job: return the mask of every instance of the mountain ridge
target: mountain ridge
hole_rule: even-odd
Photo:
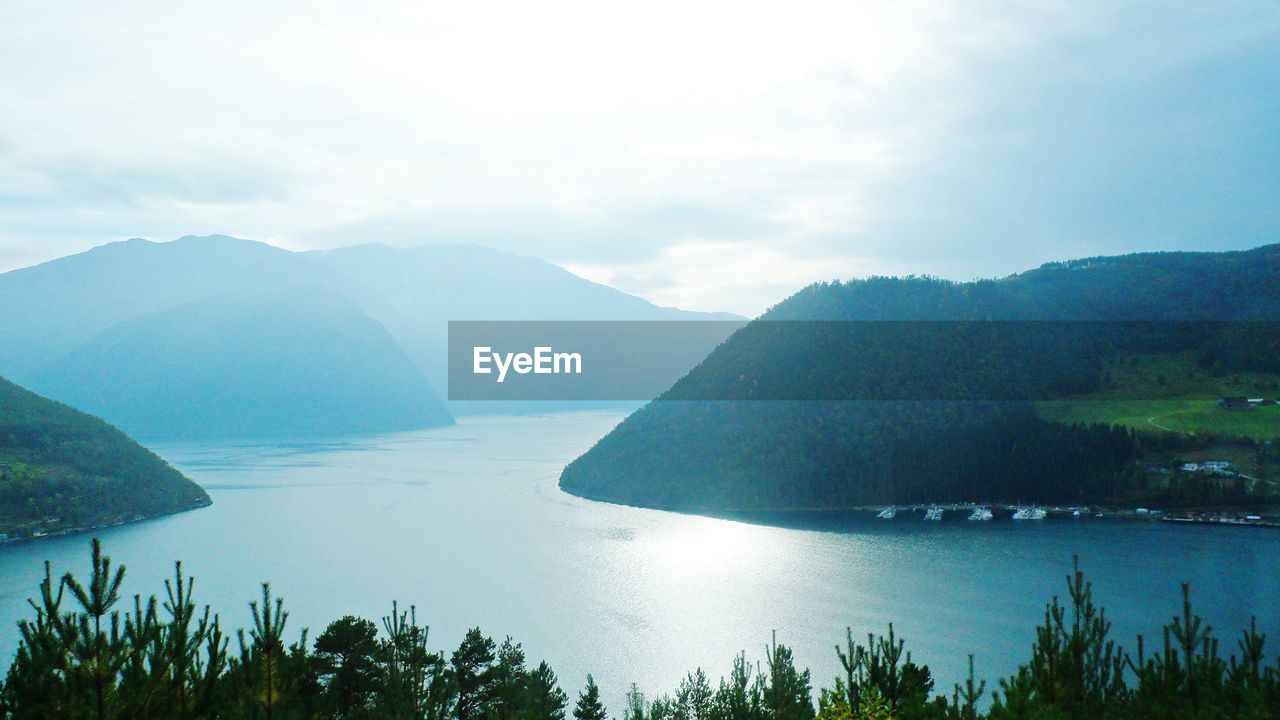
[[[413,391],[433,408],[446,389],[447,321],[453,319],[715,319],[722,316],[659,307],[639,298],[585,279],[544,260],[467,244],[426,244],[409,249],[371,243],[321,251],[295,252],[269,244],[225,235],[185,236],[165,243],[133,238],[0,275],[0,372],[74,404],[86,401],[86,379],[73,377],[60,384],[56,373],[74,364],[83,372],[88,364],[74,358],[88,354],[104,359],[109,355],[99,338],[105,333],[129,332],[128,323],[197,301],[275,291],[328,292],[348,299],[372,322],[384,328],[426,381],[435,398]],[[155,426],[131,425],[132,418],[108,405],[89,403],[93,410],[147,435]],[[135,346],[133,357],[114,356],[102,365],[123,368],[148,356],[147,349]],[[352,431],[404,429],[401,423],[365,424],[357,414],[347,428]],[[145,383],[134,377],[132,393],[147,395]],[[232,381],[246,369],[228,363]],[[344,383],[337,380],[327,392],[336,392]],[[96,384],[112,380],[99,372]],[[270,309],[247,309],[247,316]],[[176,376],[186,372],[173,365]],[[479,411],[497,411],[484,405]]]
[[[634,413],[561,472],[561,488],[588,498],[671,509],[843,507],[874,503],[990,500],[1082,503],[1131,499],[1145,487],[1132,462],[1152,445],[1129,430],[1105,425],[1064,425],[1047,422],[1026,402],[817,401],[828,386],[853,381],[843,398],[876,398],[874,381],[880,376],[929,379],[945,367],[951,382],[981,386],[978,370],[999,379],[1002,368],[1014,367],[1033,380],[1038,367],[1065,383],[1043,385],[1079,393],[1101,380],[1097,353],[1124,349],[1181,349],[1188,339],[1175,322],[1146,334],[1103,323],[1091,336],[1058,338],[1061,362],[1020,366],[982,347],[950,347],[927,335],[909,356],[872,336],[855,354],[866,364],[847,369],[823,352],[840,346],[828,337],[767,327],[769,321],[806,320],[867,321],[934,320],[1262,320],[1263,334],[1241,336],[1240,325],[1208,323],[1211,336],[1194,336],[1198,360],[1251,371],[1280,373],[1280,340],[1273,321],[1280,320],[1280,244],[1240,252],[1125,256],[1077,266],[1078,273],[1038,269],[1000,279],[961,283],[920,277],[868,279],[808,285],[734,334],[660,399]],[[800,402],[749,400],[755,378],[812,394]],[[711,388],[734,400],[703,401]]]

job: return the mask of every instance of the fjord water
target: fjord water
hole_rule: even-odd
[[[531,660],[548,659],[572,697],[592,671],[616,714],[632,681],[648,694],[671,691],[685,672],[701,665],[714,678],[726,674],[738,651],[761,661],[772,629],[824,685],[839,671],[833,647],[849,625],[860,635],[894,624],[918,662],[930,664],[944,691],[961,678],[969,651],[990,686],[1026,658],[1046,600],[1063,591],[1073,554],[1080,557],[1121,643],[1130,648],[1139,631],[1158,643],[1159,626],[1180,609],[1179,582],[1190,581],[1196,607],[1220,633],[1228,650],[1253,614],[1272,639],[1280,637],[1280,532],[1254,528],[1207,527],[1081,519],[971,524],[958,517],[934,524],[903,514],[891,522],[860,516],[821,523],[818,529],[773,527],[591,502],[564,494],[555,486],[559,470],[622,419],[618,414],[596,412],[537,417],[465,419],[456,427],[314,443],[161,445],[158,452],[208,489],[215,502],[210,508],[100,532],[108,554],[128,566],[127,593],[161,593],[175,558],[196,578],[197,601],[212,604],[229,628],[249,624],[248,603],[267,579],[289,609],[291,634],[309,626],[313,639],[325,623],[346,613],[380,619],[394,599],[416,606],[436,649],[453,649],[469,626],[522,642]],[[0,649],[7,662],[17,643],[16,619],[27,615],[47,558],[56,573],[87,568],[87,535],[0,546]]]

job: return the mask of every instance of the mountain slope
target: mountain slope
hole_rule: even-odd
[[[181,426],[192,432],[209,422],[221,434],[234,428],[215,417],[224,406],[190,406],[190,372],[202,361],[190,352],[183,363],[176,356],[161,364],[149,362],[148,343],[161,343],[160,335],[182,332],[173,322],[147,331],[144,324],[165,321],[164,311],[220,297],[323,291],[349,300],[372,321],[382,325],[439,396],[444,396],[447,373],[447,321],[461,319],[533,319],[556,320],[611,319],[691,319],[732,317],[659,308],[643,300],[578,277],[545,261],[467,245],[433,245],[404,249],[368,244],[324,252],[292,252],[265,244],[223,236],[185,237],[164,244],[137,239],[102,246],[87,252],[0,275],[0,373],[102,412],[141,433],[169,433]],[[338,424],[323,424],[330,431],[402,427],[413,413],[401,408],[378,413],[382,420],[365,416],[376,408],[369,406]],[[404,381],[407,397],[421,400],[420,413],[430,425],[449,421],[438,413],[438,400],[425,398],[416,379],[409,379],[398,364],[394,373],[379,382]],[[249,389],[267,380],[245,375],[261,366],[224,362],[219,384]],[[299,431],[307,424],[241,414],[247,432]],[[256,351],[280,356],[274,336],[259,336]],[[255,316],[265,305],[242,304],[245,323],[272,322]],[[330,393],[371,380],[347,381],[334,377],[325,386]],[[153,384],[179,391],[176,402],[158,394]],[[145,377],[142,369],[173,373],[163,377]],[[246,397],[238,406],[247,411],[253,400]],[[131,405],[123,416],[107,408],[116,408]],[[175,413],[180,406],[190,412],[184,417]],[[372,349],[390,357],[386,347]]]
[[[209,505],[209,497],[201,488],[119,430],[94,417],[42,397],[0,378],[0,535],[8,539],[114,524]]]
[[[0,274],[0,364],[0,372],[21,382],[65,353],[121,321],[220,294],[331,285],[326,268],[307,257],[265,244],[216,235],[204,237],[187,236],[166,244],[139,239],[110,243],[79,254]]]
[[[727,313],[701,313],[656,306],[642,299],[577,276],[544,260],[501,252],[474,245],[444,244],[405,248],[366,244],[312,254],[340,279],[342,291],[357,301],[365,311],[383,323],[442,395],[447,385],[447,322],[454,320],[729,320],[741,318]]]
[[[1121,497],[1141,484],[1131,462],[1143,448],[1131,431],[1103,425],[1071,426],[1045,421],[1028,401],[1045,395],[1013,395],[1014,402],[983,402],[986,396],[964,391],[999,389],[1003,380],[1053,397],[1087,392],[1102,381],[1103,358],[1113,352],[1192,352],[1203,362],[1269,372],[1280,370],[1280,340],[1273,325],[1217,324],[980,323],[968,343],[949,336],[950,330],[900,348],[901,332],[867,333],[842,346],[818,323],[769,321],[1030,320],[1280,320],[1280,245],[1245,252],[1147,254],[1055,264],[1000,280],[958,283],[922,278],[883,278],[809,286],[736,333],[660,400],[635,413],[562,472],[561,487],[584,497],[671,508],[717,510],[848,506],[867,503],[972,500],[1091,502]],[[973,341],[993,328],[1012,334],[1003,345]],[[751,400],[760,397],[808,399],[802,402]],[[1057,338],[1045,356],[1045,337]],[[930,324],[906,323],[913,330]]]
[[[120,322],[55,361],[31,379],[33,388],[110,420],[132,434],[152,439],[169,438],[282,437],[403,430],[452,423],[452,419],[419,372],[382,326],[364,314],[349,300],[325,290],[296,288],[274,292],[247,292],[204,299]]]

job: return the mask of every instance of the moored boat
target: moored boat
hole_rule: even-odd
[[[991,509],[986,507],[976,507],[967,518],[970,521],[989,521],[993,519],[993,513]]]

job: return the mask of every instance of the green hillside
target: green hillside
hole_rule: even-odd
[[[1153,464],[1200,456],[1230,445],[1231,458],[1247,458],[1255,474],[1276,465],[1272,407],[1215,412],[1219,395],[1269,393],[1280,369],[1280,244],[1242,253],[1156,253],[1055,263],[1008,278],[961,283],[919,277],[885,278],[813,284],[741,329],[659,399],[633,414],[561,473],[561,488],[592,499],[688,510],[836,508],[879,503],[974,501],[1074,503],[1216,504],[1275,501],[1267,485],[1143,470]],[[1167,431],[1145,421],[1167,418]]]
[[[0,539],[14,539],[105,526],[209,505],[210,500],[204,490],[119,430],[94,417],[42,397],[0,378]]]
[[[1102,379],[1096,391],[1080,396],[1038,403],[1037,409],[1042,417],[1060,423],[1103,423],[1123,426],[1139,432],[1173,432],[1191,435],[1211,434],[1227,440],[1238,439],[1269,441],[1280,437],[1280,405],[1274,404],[1280,393],[1280,374],[1252,372],[1229,372],[1204,366],[1190,353],[1128,354],[1110,358],[1104,363]],[[1271,404],[1245,408],[1228,409],[1221,406],[1220,399],[1227,396],[1264,399]]]
[[[1217,398],[1156,398],[1140,400],[1066,400],[1041,402],[1037,407],[1042,417],[1060,423],[1103,423],[1122,426],[1138,432],[1158,432],[1165,431],[1188,434],[1211,433],[1224,436],[1263,441],[1273,440],[1280,436],[1280,406],[1273,405],[1238,411],[1222,409]]]

